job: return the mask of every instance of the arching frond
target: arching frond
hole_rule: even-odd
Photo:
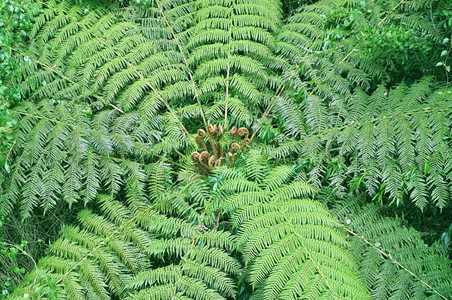
[[[295,299],[312,295],[329,298],[351,298],[370,299],[368,292],[355,270],[356,264],[351,255],[346,249],[347,243],[344,234],[336,227],[334,218],[328,215],[327,210],[311,200],[293,200],[254,204],[250,206],[245,206],[239,209],[237,214],[233,219],[234,223],[239,229],[239,244],[243,249],[245,263],[249,264],[249,279],[256,292],[253,298],[260,299]]]
[[[60,239],[51,245],[49,255],[38,261],[39,272],[45,270],[57,286],[58,296],[84,299],[92,294],[97,298],[124,297],[128,295],[132,299],[140,299],[145,296],[158,295],[165,287],[172,286],[171,290],[165,291],[175,296],[185,295],[194,299],[211,299],[226,296],[234,297],[236,292],[235,284],[231,278],[240,272],[238,262],[227,253],[235,249],[234,239],[229,233],[217,231],[203,232],[195,226],[180,220],[165,217],[148,208],[136,214],[125,205],[109,196],[100,196],[99,202],[103,215],[98,215],[88,210],[81,211],[78,215],[80,227],[64,227]],[[22,289],[18,287],[16,295],[20,296]]]
[[[359,262],[359,269],[360,275],[364,282],[371,292],[373,299],[391,299],[395,298],[406,299],[413,299],[440,298],[431,288],[432,287],[447,299],[452,293],[450,278],[451,266],[445,257],[440,256],[422,240],[420,233],[411,228],[404,227],[398,219],[385,218],[376,206],[370,204],[362,206],[359,199],[346,198],[341,200],[330,196],[327,190],[318,198],[333,206],[334,213],[340,221],[357,234],[358,235],[350,235],[350,250]],[[384,257],[377,249],[380,249],[390,257]],[[404,268],[395,263],[401,264]]]
[[[361,176],[369,194],[373,196],[381,190],[388,195],[390,200],[400,204],[405,189],[415,205],[422,209],[430,203],[441,208],[446,206],[447,196],[451,189],[446,177],[447,161],[450,154],[450,142],[440,138],[448,135],[449,119],[451,89],[431,91],[429,77],[408,88],[403,84],[390,92],[381,87],[369,96],[358,90],[350,102],[344,104],[339,112],[337,107],[326,107],[324,101],[317,97],[308,97],[304,114],[307,124],[310,128],[310,134],[283,143],[273,154],[277,157],[284,157],[293,152],[315,160],[317,164],[321,164],[322,160],[332,156],[339,160],[345,157],[354,158],[345,171],[353,178]],[[344,178],[335,182],[340,186],[346,183]],[[296,127],[297,122],[292,122],[285,127]],[[293,110],[293,104],[283,110]],[[337,148],[330,148],[331,144],[337,144]],[[361,170],[357,174],[352,170]]]

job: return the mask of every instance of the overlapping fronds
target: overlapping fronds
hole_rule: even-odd
[[[437,253],[422,240],[420,233],[411,228],[407,228],[401,224],[400,220],[383,217],[377,206],[370,204],[363,206],[358,199],[346,198],[341,200],[331,196],[330,192],[324,190],[324,195],[320,195],[319,199],[328,203],[333,207],[333,212],[341,222],[358,235],[350,235],[350,250],[359,263],[360,276],[371,292],[373,299],[443,299],[433,289],[446,298],[452,297],[452,280],[450,276],[452,269],[450,261]],[[380,251],[386,252],[386,258]]]
[[[349,96],[353,86],[357,85],[365,88],[369,87],[369,81],[371,77],[381,78],[383,71],[379,65],[373,63],[367,58],[355,54],[355,39],[347,37],[340,37],[340,31],[335,28],[337,24],[330,16],[339,11],[348,4],[346,0],[327,0],[308,5],[304,5],[294,14],[288,18],[286,23],[277,37],[277,48],[279,53],[290,61],[292,68],[286,75],[288,82],[297,88],[311,89],[323,97],[334,98],[339,94]],[[340,48],[336,43],[340,39]]]
[[[150,233],[127,221],[133,217],[133,212],[118,201],[114,201],[108,196],[99,196],[99,202],[103,215],[98,215],[88,210],[81,211],[78,215],[80,227],[68,226],[63,229],[60,237],[49,249],[49,255],[41,259],[38,264],[38,274],[30,273],[27,278],[33,282],[33,278],[46,270],[58,288],[58,296],[62,299],[110,299],[110,295],[122,295],[132,275],[148,268],[150,264],[149,260],[145,255],[148,245],[152,243],[154,239]],[[22,297],[29,287],[16,289],[16,295]],[[158,218],[156,214],[148,213],[146,218]]]
[[[450,264],[424,245],[419,233],[390,218],[383,218],[374,206],[364,206],[344,196],[350,191],[365,192],[370,199],[399,204],[411,202],[422,209],[428,206],[447,208],[452,189],[451,136],[451,88],[439,90],[428,77],[410,85],[385,83],[391,67],[391,56],[382,64],[378,63],[381,52],[364,53],[366,37],[351,36],[352,28],[374,29],[397,21],[436,37],[433,24],[415,13],[428,1],[369,1],[347,0],[298,1],[301,6],[284,20],[280,0],[180,0],[146,1],[145,6],[136,3],[88,6],[82,1],[46,1],[30,32],[27,50],[12,49],[21,65],[8,83],[18,87],[24,100],[10,112],[18,123],[13,146],[6,156],[12,167],[6,178],[6,203],[1,196],[0,211],[25,217],[47,214],[54,208],[63,206],[78,215],[78,224],[65,224],[58,241],[51,240],[48,254],[39,260],[37,272],[30,272],[10,298],[34,297],[48,285],[54,285],[60,299],[421,299],[451,296]],[[220,132],[246,127],[243,136],[210,133],[208,124],[217,124]],[[311,201],[326,184],[343,200],[326,201],[325,193]],[[215,160],[192,159],[201,147]],[[231,159],[224,159],[232,145],[241,151],[231,151]],[[217,165],[198,168],[197,163],[210,163]],[[329,212],[322,201],[334,208]]]
[[[215,188],[213,192],[214,201],[208,207],[207,214],[218,212],[219,214],[232,215],[240,207],[257,203],[265,203],[271,201],[282,201],[312,196],[317,190],[305,181],[293,181],[297,171],[291,166],[284,165],[276,167],[271,171],[266,171],[266,156],[262,154],[257,150],[250,153],[250,157],[247,161],[247,173],[225,169],[216,170],[215,174],[213,175],[216,180]]]
[[[282,17],[280,4],[276,1],[205,1],[195,1],[196,10],[193,14],[195,24],[191,30],[185,48],[189,54],[187,60],[190,67],[194,71],[193,76],[199,86],[199,94],[201,101],[214,101],[207,114],[210,122],[215,123],[224,123],[226,127],[230,124],[249,126],[258,113],[262,103],[262,99],[269,98],[271,91],[275,86],[278,74],[282,68],[286,67],[285,62],[274,55],[275,40],[273,35],[280,26]]]
[[[114,297],[134,299],[164,299],[186,297],[193,299],[219,299],[223,297],[234,297],[236,290],[235,284],[231,278],[240,272],[238,262],[228,254],[235,246],[232,236],[228,233],[215,231],[203,232],[197,227],[176,218],[166,217],[152,210],[152,206],[136,214],[125,205],[109,196],[101,195],[98,200],[101,216],[89,210],[82,210],[78,215],[80,227],[67,226],[63,229],[61,236],[50,248],[50,254],[39,261],[37,273],[33,272],[27,275],[23,287],[17,289],[10,299],[23,298],[24,292],[33,297],[37,295],[28,293],[28,285],[34,284],[33,292],[39,291],[33,277],[46,272],[57,287],[58,299],[110,299]]]
[[[282,69],[287,67],[285,61],[274,55],[274,34],[281,25],[282,19],[280,3],[272,1],[259,2],[253,1],[198,1],[160,1],[150,8],[129,8],[126,17],[140,24],[144,36],[153,40],[159,49],[158,53],[172,52],[175,60],[181,64],[180,70],[187,76],[188,81],[176,77],[174,86],[170,85],[161,91],[162,97],[175,103],[180,102],[175,106],[181,106],[178,112],[182,119],[203,117],[202,107],[208,102],[209,107],[205,113],[208,123],[220,123],[229,127],[227,123],[239,126],[249,126],[258,113],[263,98],[269,98],[269,91],[276,87],[276,78]],[[155,111],[155,101],[147,101],[142,105],[145,111]],[[186,102],[188,98],[193,99],[191,103]]]
[[[16,118],[19,122],[15,146],[9,157],[15,161],[11,178],[6,211],[10,211],[15,204],[19,204],[22,217],[27,217],[35,207],[42,207],[44,212],[62,200],[70,205],[83,199],[85,204],[94,199],[99,188],[106,188],[114,195],[125,182],[129,201],[142,202],[144,173],[140,162],[150,155],[151,148],[166,135],[169,151],[188,143],[184,128],[169,102],[176,101],[175,92],[169,92],[169,98],[165,100],[163,90],[188,78],[179,53],[172,50],[162,52],[158,45],[145,37],[141,26],[129,21],[122,21],[112,12],[101,7],[87,12],[82,5],[70,5],[66,2],[47,2],[45,12],[38,17],[30,37],[31,41],[26,61],[18,71],[11,84],[18,85],[24,97],[30,100],[15,110]],[[152,111],[142,108],[136,112],[131,112],[132,108],[139,103],[152,107]],[[154,153],[162,151],[155,147]],[[160,110],[163,116],[156,116]],[[135,210],[141,206],[137,202]],[[152,103],[144,100],[150,98]]]
[[[297,200],[275,201],[264,203],[258,203],[241,207],[233,218],[234,225],[239,227],[238,244],[241,248],[244,261],[249,270],[248,278],[255,291],[250,299],[296,299],[303,298],[346,299],[370,299],[370,295],[356,270],[357,265],[352,256],[346,249],[348,245],[344,234],[338,227],[336,222],[326,209],[313,200]]]
[[[393,30],[392,26],[402,24],[410,27],[410,32],[407,36],[397,37],[402,42],[394,41],[397,46],[410,38],[422,40],[424,35],[428,35],[435,39],[439,40],[439,35],[432,20],[425,15],[418,13],[429,2],[416,0],[408,1],[361,1],[339,0],[322,0],[308,5],[301,3],[300,7],[291,14],[277,36],[277,41],[276,45],[278,52],[290,62],[291,70],[285,77],[290,79],[288,83],[298,88],[302,87],[333,101],[340,95],[350,97],[354,87],[359,86],[365,90],[379,80],[389,78],[388,73],[397,71],[395,65],[402,63],[395,60],[401,56],[407,60],[406,53],[398,56],[398,52],[403,53],[408,51],[402,47],[388,49],[378,43],[387,35],[392,36],[387,30]],[[388,55],[387,50],[393,50],[393,55]]]
[[[318,166],[324,161],[335,161],[338,167],[332,176],[337,191],[345,190],[344,185],[352,188],[351,178],[363,183],[369,195],[387,195],[392,202],[403,203],[405,190],[414,204],[422,209],[429,203],[441,208],[446,206],[451,191],[450,168],[451,145],[449,139],[445,139],[450,133],[451,124],[450,120],[452,90],[448,89],[432,91],[430,85],[431,79],[427,78],[409,87],[403,84],[389,91],[382,86],[370,96],[358,89],[348,101],[341,103],[340,108],[334,103],[328,104],[319,97],[311,95],[303,106],[304,119],[306,123],[300,130],[307,126],[309,134],[284,142],[275,150],[274,155],[281,158],[288,157],[292,152],[313,159]],[[298,126],[298,120],[287,119],[286,127],[292,129]],[[282,109],[290,112],[295,109],[295,103],[291,106],[287,101]],[[325,176],[326,169],[316,173],[317,178]],[[311,182],[316,182],[315,177],[311,176]]]
[[[152,155],[151,148],[158,140],[161,130],[143,121],[139,114],[122,115],[115,109],[102,111],[93,118],[88,115],[88,106],[81,104],[70,104],[64,101],[57,103],[47,100],[43,100],[37,104],[26,102],[14,111],[20,127],[16,132],[16,144],[10,153],[15,159],[8,189],[8,201],[3,209],[8,212],[17,205],[23,218],[27,217],[35,208],[40,207],[45,212],[53,207],[59,200],[67,203],[69,207],[78,202],[87,203],[94,199],[100,189],[104,189],[115,195],[124,184],[127,191],[129,202],[135,202],[137,210],[143,200],[134,193],[144,193],[144,167],[139,163],[142,159]]]
[[[167,37],[168,44],[172,42],[173,47],[163,47],[156,38],[148,39],[145,26],[136,20],[141,18],[137,14],[133,20],[126,14],[120,15],[101,7],[87,11],[83,5],[48,2],[45,11],[38,19],[34,27],[29,50],[24,54],[28,59],[17,73],[13,84],[17,84],[24,96],[32,100],[49,99],[57,101],[88,103],[93,114],[102,113],[102,108],[113,108],[125,115],[134,110],[141,114],[143,125],[156,124],[155,120],[163,115],[167,122],[164,131],[173,145],[170,149],[188,145],[187,132],[181,122],[181,118],[176,110],[180,102],[187,104],[186,99],[193,94],[193,87],[190,81],[182,55],[174,44],[171,36]],[[194,104],[195,100],[187,103]]]
[[[250,299],[296,299],[300,297],[313,297],[363,299],[369,298],[366,288],[354,270],[357,266],[352,257],[345,249],[348,245],[344,234],[338,227],[334,219],[323,206],[311,200],[300,200],[315,194],[315,189],[306,182],[294,180],[297,173],[295,167],[283,165],[276,167],[271,171],[265,170],[265,156],[254,149],[250,154],[246,169],[249,173],[224,169],[216,170],[217,185],[214,192],[214,201],[208,208],[206,220],[210,213],[219,213],[217,223],[222,221],[222,226],[238,229],[238,246],[247,269],[247,279],[255,291]],[[227,217],[220,219],[220,214],[233,217],[230,221]],[[231,222],[229,226],[223,223]]]
[[[162,1],[147,9],[134,6],[124,8],[119,15],[106,8],[87,9],[82,5],[51,1],[46,3],[44,11],[37,19],[30,35],[30,46],[26,53],[18,53],[26,57],[11,83],[19,87],[23,97],[31,101],[16,111],[20,123],[17,144],[9,157],[15,164],[10,185],[7,212],[18,202],[25,218],[35,207],[41,206],[45,212],[62,199],[70,205],[79,201],[80,195],[76,190],[86,189],[84,204],[88,203],[106,183],[114,194],[123,178],[132,178],[136,183],[127,183],[130,198],[142,199],[142,165],[132,165],[151,154],[166,155],[189,146],[189,137],[184,122],[200,125],[204,118],[222,123],[250,125],[275,87],[276,77],[282,67],[270,65],[281,60],[273,56],[274,42],[273,34],[281,24],[281,8],[278,2],[233,1],[215,3],[211,1]],[[130,161],[121,165],[113,157]],[[204,103],[214,103],[209,109],[204,109]],[[41,194],[46,201],[38,199]],[[30,175],[34,180],[25,180]]]
[[[63,9],[69,5],[65,2],[57,4],[49,1],[45,13],[39,17],[44,20],[36,23],[31,39],[29,54],[31,63],[23,65],[23,72],[19,72],[16,81],[24,95],[36,99],[48,98],[58,100],[70,99],[74,101],[80,100],[91,103],[98,109],[110,104],[114,104],[125,112],[132,110],[136,105],[146,103],[148,117],[152,116],[170,102],[177,101],[176,95],[184,96],[188,92],[181,90],[180,81],[188,81],[188,76],[182,63],[181,54],[173,49],[162,49],[158,43],[147,38],[143,33],[144,29],[142,25],[127,19],[121,20],[113,12],[100,8],[90,10],[87,14],[83,5],[72,5],[70,9]]]

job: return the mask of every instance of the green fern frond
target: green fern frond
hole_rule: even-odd
[[[239,244],[243,249],[244,261],[250,265],[249,281],[256,290],[256,299],[276,299],[283,296],[289,299],[312,295],[330,298],[351,298],[370,299],[368,292],[355,271],[356,263],[346,249],[347,242],[343,233],[336,228],[337,223],[322,206],[310,200],[291,200],[293,201],[261,203],[241,208],[233,219],[234,224],[239,228]]]
[[[339,112],[337,107],[327,108],[322,100],[316,96],[307,99],[308,104],[305,109],[305,118],[312,134],[284,142],[275,150],[274,157],[285,157],[293,153],[313,158],[319,165],[328,154],[338,157],[355,157],[353,169],[361,169],[360,174],[352,174],[352,163],[347,173],[353,176],[363,176],[369,195],[375,195],[383,184],[392,201],[402,201],[403,189],[408,189],[408,193],[415,205],[422,209],[429,203],[428,197],[433,196],[432,191],[426,185],[427,180],[435,192],[433,200],[438,207],[444,207],[446,202],[438,197],[447,195],[444,159],[450,156],[448,142],[437,137],[447,135],[447,124],[451,123],[445,117],[450,109],[450,103],[446,100],[451,91],[447,90],[431,91],[429,85],[431,80],[427,78],[409,88],[403,85],[389,92],[383,88],[377,89],[370,97],[358,90],[352,102],[341,104]],[[325,146],[337,142],[337,149],[331,150]],[[296,122],[284,125],[288,127],[303,126]],[[406,111],[406,105],[411,106],[411,111]],[[330,119],[338,121],[331,125]]]
[[[179,219],[169,218],[148,209],[142,211],[135,215],[131,209],[119,201],[107,196],[100,196],[99,201],[103,217],[88,210],[83,210],[78,214],[80,227],[67,227],[63,230],[61,238],[51,246],[49,256],[41,259],[38,265],[39,270],[47,270],[57,283],[58,294],[65,295],[70,294],[76,298],[84,298],[91,294],[97,298],[124,297],[128,295],[132,298],[145,294],[150,294],[168,284],[173,286],[172,293],[181,293],[197,299],[209,299],[227,296],[234,297],[236,292],[235,284],[231,277],[239,272],[238,262],[227,253],[236,249],[232,234],[220,231],[201,232],[196,226]],[[152,258],[153,264],[161,266],[153,269],[148,262]],[[130,221],[136,219],[137,224]],[[70,278],[75,280],[71,283]],[[173,235],[172,239],[167,238]]]
[[[142,4],[125,1],[88,8],[84,2],[46,1],[26,40],[26,50],[12,49],[18,65],[7,84],[20,90],[20,99],[27,99],[11,109],[11,116],[16,120],[15,143],[6,157],[12,163],[11,174],[0,175],[7,189],[6,202],[0,201],[1,213],[19,215],[22,219],[52,215],[56,209],[73,211],[78,220],[67,219],[60,236],[51,238],[46,256],[40,258],[36,270],[27,274],[10,299],[34,298],[50,284],[61,299],[343,299],[419,299],[451,296],[450,263],[425,246],[418,232],[404,227],[399,221],[382,217],[374,205],[366,206],[344,197],[349,193],[366,192],[368,200],[446,209],[452,188],[450,88],[438,90],[433,79],[425,78],[414,84],[394,84],[387,75],[394,70],[392,56],[380,63],[381,52],[365,50],[369,31],[379,34],[395,24],[405,24],[440,44],[443,38],[432,23],[418,9],[434,5],[433,1],[379,1],[339,0],[299,1],[300,8],[286,13],[280,0],[160,0]],[[249,143],[235,155],[235,165],[219,167],[204,175],[197,171],[188,153],[196,150],[195,131],[215,123],[228,132],[233,126],[250,128]],[[228,134],[221,143],[226,150],[237,137]],[[350,35],[359,27],[363,36]],[[330,212],[321,202],[333,206]]]
[[[335,215],[344,223],[349,223],[348,227],[352,230],[363,235],[350,237],[350,250],[359,262],[359,271],[362,279],[371,292],[373,299],[391,299],[395,298],[408,299],[414,299],[439,298],[437,294],[430,288],[433,287],[445,297],[450,297],[452,292],[449,273],[452,267],[445,257],[440,256],[421,239],[420,233],[411,228],[404,227],[398,219],[385,218],[375,205],[361,205],[358,199],[347,198],[342,200],[332,197],[327,201],[328,191],[324,191],[319,199],[326,201],[334,207]],[[376,248],[381,250],[388,254],[390,258],[385,258]],[[391,259],[395,260],[407,269],[400,268]],[[368,240],[372,244],[366,244],[362,239]],[[409,273],[406,269],[413,273],[416,277]],[[429,288],[425,283],[432,285]]]

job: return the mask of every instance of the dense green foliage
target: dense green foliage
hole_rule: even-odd
[[[15,289],[3,289],[9,298],[92,299],[445,299],[452,297],[450,242],[452,175],[451,127],[452,89],[449,78],[452,61],[452,5],[449,1],[401,0],[348,0],[292,1],[258,0],[96,1],[52,1],[34,7],[22,23],[4,32],[24,30],[23,39],[2,41],[2,95],[2,135],[5,170],[1,172],[0,235],[9,246],[0,255],[0,281],[16,272]],[[215,152],[215,141],[238,151],[221,154],[230,164],[216,167],[209,173],[197,167],[203,160],[192,159],[194,151]],[[209,131],[208,124],[217,124],[225,132],[223,140]],[[9,15],[6,4],[2,9],[2,20]],[[207,133],[205,141],[198,135],[202,127]],[[235,138],[238,126],[243,142]]]

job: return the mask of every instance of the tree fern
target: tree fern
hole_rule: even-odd
[[[424,133],[433,126],[425,120],[425,114],[405,117],[391,116],[391,123],[383,120],[359,127],[360,134],[353,133],[356,122],[363,122],[361,107],[366,107],[367,120],[378,118],[391,111],[388,104],[383,112],[378,110],[386,92],[380,88],[366,101],[367,95],[357,89],[352,95],[352,85],[365,86],[365,81],[348,78],[335,78],[341,74],[357,74],[362,71],[357,63],[337,72],[334,68],[345,68],[349,61],[337,61],[346,57],[351,59],[345,48],[337,52],[335,48],[322,49],[317,43],[328,36],[330,26],[322,16],[349,5],[342,2],[318,3],[305,7],[287,20],[286,26],[275,39],[277,30],[282,24],[279,4],[271,2],[264,4],[273,9],[271,13],[263,9],[263,3],[232,2],[224,3],[191,1],[178,3],[163,2],[147,10],[132,6],[126,8],[120,18],[102,8],[84,14],[82,6],[49,2],[46,10],[36,23],[31,36],[30,48],[31,64],[25,63],[13,82],[21,87],[23,94],[31,99],[50,98],[57,102],[79,101],[81,113],[86,113],[84,124],[98,124],[82,131],[70,118],[66,128],[77,127],[77,131],[86,135],[81,145],[91,144],[94,149],[84,150],[100,156],[149,156],[149,146],[157,144],[152,150],[159,155],[179,151],[190,144],[184,123],[205,117],[216,123],[227,121],[248,126],[261,114],[261,107],[266,106],[265,117],[272,109],[284,118],[282,128],[286,135],[302,139],[300,143],[279,137],[283,144],[276,153],[277,158],[295,152],[310,157],[318,156],[317,165],[311,172],[310,182],[319,185],[320,179],[326,171],[321,165],[328,155],[318,155],[324,141],[335,139],[337,132],[328,128],[340,128],[340,139],[352,142],[357,135],[359,142],[358,157],[364,164],[357,161],[348,169],[366,169],[365,182],[370,193],[375,195],[383,182],[389,187],[387,191],[392,200],[400,202],[402,184],[394,178],[409,177],[407,181],[415,203],[422,208],[428,203],[425,181],[435,185],[433,203],[444,208],[448,181],[436,171],[442,167],[441,174],[447,174],[446,157],[434,164],[427,179],[417,173],[408,159],[415,149],[407,142],[408,122],[423,122],[423,127],[414,126]],[[303,81],[314,79],[321,82],[306,101],[306,105],[290,99],[286,93],[280,94],[284,86],[280,79],[287,77],[288,84],[301,79],[300,85],[294,84],[298,94],[304,99]],[[328,65],[319,64],[310,71],[308,62],[296,63],[294,68],[307,76],[292,76],[294,69],[288,67],[292,61],[286,49],[300,48],[295,56],[318,60],[322,57],[329,60]],[[392,137],[372,141],[375,136],[372,124],[382,128],[395,127],[398,143],[397,149],[383,150]],[[399,110],[414,112],[426,101],[422,95],[430,93],[430,89],[418,83],[412,91],[415,101]],[[441,150],[430,151],[426,148],[428,135],[424,134],[417,165],[419,171],[431,156],[438,160],[442,155],[431,155]],[[29,185],[31,190],[39,184],[39,180],[65,182],[60,175],[52,172],[47,179],[43,178],[44,166],[35,166],[35,183]],[[90,201],[95,195],[94,189],[101,186],[102,179],[91,173],[86,177],[90,194],[85,201]],[[152,139],[131,132],[124,129],[126,124],[154,132]],[[385,171],[370,162],[376,146],[380,149],[380,158],[387,166]],[[401,159],[401,169],[387,163],[388,151],[395,151]],[[51,208],[58,199],[58,183],[48,192],[51,200],[44,207]],[[24,201],[29,202],[24,210],[24,214],[38,204],[32,193],[25,193]],[[333,174],[338,191],[345,189],[341,184],[347,173]],[[259,133],[268,121],[264,117],[253,128]],[[13,195],[19,192],[21,178],[13,177],[14,184]],[[301,46],[294,38],[302,33],[307,45]],[[435,137],[435,148],[444,148],[444,141]],[[352,148],[344,143],[339,158]],[[76,195],[66,197],[67,203],[75,203]],[[158,113],[162,113],[164,122],[156,121]],[[340,94],[348,95],[354,101],[346,101]],[[55,162],[53,169],[66,169]],[[59,143],[60,150],[73,153]],[[66,191],[71,185],[78,186],[77,181],[66,185]],[[436,136],[442,136],[446,130],[440,129]],[[394,104],[400,99],[394,91]],[[332,90],[324,94],[322,86]],[[48,99],[47,109],[54,110]],[[28,145],[33,149],[37,144],[33,142]],[[14,195],[9,205],[17,201]],[[280,66],[266,64],[280,62]],[[304,117],[296,112],[304,110]],[[435,107],[444,115],[436,102]],[[272,98],[275,88],[277,97]],[[50,31],[57,29],[55,36]]]
[[[451,190],[450,137],[450,88],[439,89],[433,79],[409,76],[410,83],[393,84],[389,79],[397,54],[384,53],[384,47],[369,52],[367,39],[352,35],[360,28],[382,40],[381,31],[398,22],[412,26],[417,39],[429,37],[440,42],[437,25],[418,13],[426,4],[421,1],[353,1],[331,0],[303,3],[284,19],[281,1],[229,0],[146,1],[145,5],[124,2],[90,6],[69,1],[47,1],[30,32],[27,51],[14,49],[19,67],[8,84],[19,88],[25,101],[11,111],[18,123],[14,145],[7,157],[13,166],[10,175],[0,175],[7,189],[6,200],[0,202],[2,213],[28,220],[69,210],[78,220],[64,218],[52,227],[65,223],[58,239],[49,238],[49,252],[39,260],[37,271],[30,272],[10,298],[35,297],[50,284],[62,299],[242,299],[305,298],[391,299],[450,297],[450,264],[424,245],[419,233],[380,213],[373,205],[363,206],[345,195],[365,192],[368,200],[388,205],[414,203],[418,208],[436,207],[447,210]],[[215,168],[200,169],[190,155],[201,148],[204,137],[199,138],[200,127],[207,131],[206,138],[228,149],[238,136],[231,134],[220,140],[209,132],[208,123],[228,131],[245,125],[244,143],[229,159],[219,157]]]
[[[156,198],[154,204],[135,214],[129,207],[109,196],[100,196],[98,200],[100,215],[88,210],[78,213],[80,227],[65,227],[62,237],[50,247],[51,255],[39,261],[40,272],[48,272],[63,297],[103,297],[110,294],[133,299],[184,297],[195,299],[215,299],[223,297],[236,297],[237,289],[234,277],[239,276],[253,287],[252,299],[315,297],[340,298],[378,298],[403,297],[422,300],[426,295],[436,295],[432,289],[448,296],[449,290],[447,263],[427,247],[421,245],[419,234],[400,225],[397,220],[381,218],[374,205],[362,208],[351,200],[341,202],[325,190],[319,197],[320,201],[333,205],[332,215],[320,202],[303,198],[313,193],[314,189],[297,178],[298,169],[282,165],[265,174],[263,178],[253,182],[255,175],[243,173],[241,169],[218,168],[215,172],[218,184],[213,190],[204,189],[209,201],[202,207],[197,208],[188,206],[192,192],[184,187],[184,182],[196,183],[196,176],[182,175],[181,181]],[[192,216],[193,224],[178,218],[166,217],[155,210],[178,216]],[[16,289],[16,295],[24,293],[34,274],[30,274],[24,282],[24,288]],[[356,234],[348,238],[343,226],[347,223]],[[266,156],[255,152],[253,160],[264,161]],[[383,258],[375,248],[388,252],[388,258]],[[407,269],[398,269],[391,259],[402,265]],[[158,180],[165,180],[156,173],[151,176]],[[196,218],[196,211],[204,211],[203,216]],[[254,163],[261,170],[267,164]],[[236,259],[231,256],[234,252],[240,253]],[[163,204],[171,198],[169,207]],[[231,233],[216,228],[231,229]],[[242,269],[237,258],[243,260]],[[217,210],[223,215],[217,218]],[[391,280],[392,276],[397,276],[398,280]]]

